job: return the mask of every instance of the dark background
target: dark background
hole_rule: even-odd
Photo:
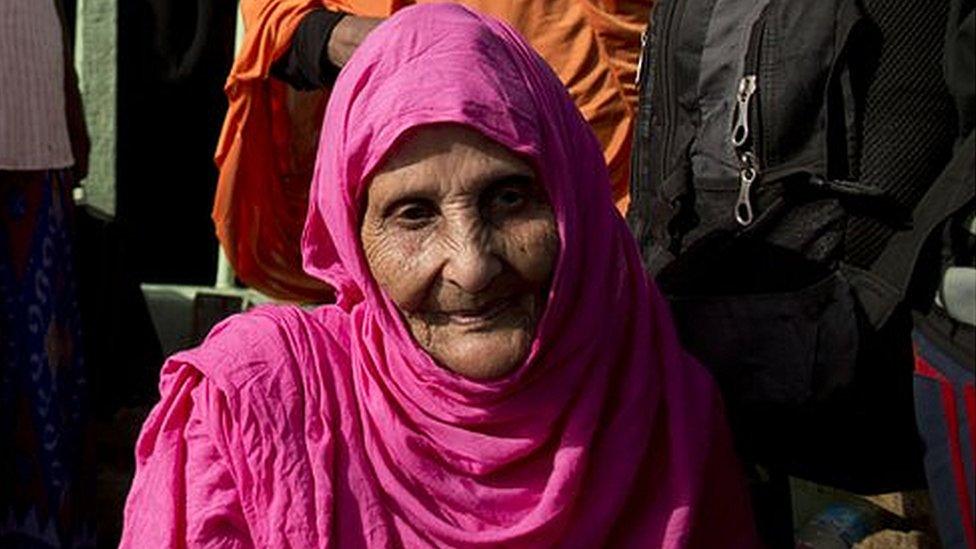
[[[210,213],[217,175],[212,158],[227,105],[222,88],[233,58],[237,2],[225,0],[126,0],[118,2],[118,16],[116,216],[111,220],[102,219],[85,210],[78,211],[77,252],[86,349],[94,384],[93,405],[101,418],[111,417],[121,406],[141,404],[155,398],[155,382],[163,358],[138,284],[144,282],[175,284],[213,285],[216,268],[217,245]],[[75,20],[76,0],[62,0],[69,25]]]
[[[228,0],[118,0],[116,217],[108,220],[81,207],[76,213],[76,256],[86,361],[91,375],[91,398],[98,467],[96,497],[99,547],[117,547],[122,521],[122,508],[133,473],[134,441],[146,413],[159,397],[156,387],[163,356],[139,283],[147,282],[172,284],[213,285],[216,268],[217,246],[210,214],[217,176],[213,156],[227,104],[222,88],[233,59],[237,1]],[[73,42],[77,0],[62,0],[70,38]]]

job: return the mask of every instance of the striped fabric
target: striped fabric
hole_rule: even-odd
[[[64,79],[65,75],[62,32],[54,2],[50,0],[1,0],[0,5],[0,170],[36,170],[68,167],[74,163],[71,150],[65,111]]]
[[[926,447],[925,466],[936,522],[943,547],[947,549],[976,549],[976,477],[974,462],[976,458],[976,386],[974,382],[972,358],[963,363],[955,355],[918,331],[914,335],[916,349],[915,390],[917,423]]]

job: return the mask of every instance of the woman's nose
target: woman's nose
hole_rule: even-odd
[[[442,272],[444,279],[468,293],[477,293],[485,289],[502,270],[502,262],[492,251],[487,242],[477,236],[466,238],[462,246],[450,250]]]

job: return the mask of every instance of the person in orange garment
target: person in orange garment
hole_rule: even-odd
[[[329,301],[332,290],[303,272],[299,247],[320,124],[330,82],[361,40],[381,19],[410,3],[393,0],[242,0],[241,7],[245,29],[244,40],[225,87],[230,104],[215,157],[220,173],[212,215],[221,244],[241,281],[275,298],[307,302]],[[459,2],[512,24],[555,70],[600,141],[610,172],[614,198],[620,210],[627,209],[630,140],[637,99],[635,78],[642,34],[653,0],[557,0],[508,2],[470,0]],[[321,67],[302,65],[302,58],[321,59]],[[328,34],[316,40],[316,26]]]

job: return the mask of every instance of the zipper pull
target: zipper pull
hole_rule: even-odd
[[[735,124],[732,132],[731,141],[734,147],[738,148],[743,146],[747,142],[750,133],[749,122],[749,106],[752,98],[756,90],[756,85],[757,79],[756,75],[746,75],[740,80],[736,97],[737,104],[736,109]]]
[[[640,88],[642,72],[642,69],[644,61],[647,38],[648,27],[647,26],[642,30],[640,38],[640,52],[636,68],[635,80],[634,82],[636,87]]]
[[[751,200],[751,187],[759,175],[760,172],[757,157],[751,152],[745,152],[739,157],[742,165],[739,174],[739,178],[740,186],[738,198],[734,209],[735,219],[741,226],[745,227],[751,224],[754,218]]]

